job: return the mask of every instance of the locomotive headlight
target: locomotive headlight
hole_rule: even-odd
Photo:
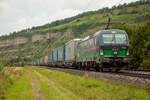
[[[105,55],[103,54],[103,50],[101,50],[100,53],[101,56]]]
[[[129,56],[129,52],[128,50],[126,55]]]
[[[100,52],[100,55],[103,55],[103,52]]]
[[[117,52],[114,52],[115,55],[117,55]]]

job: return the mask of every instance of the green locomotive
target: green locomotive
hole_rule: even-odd
[[[102,30],[97,32],[92,36],[87,37],[80,42],[78,44],[77,49],[76,62],[78,66],[81,66],[78,68],[85,68],[87,69],[94,68],[98,71],[103,71],[107,69],[108,70],[113,70],[118,71],[123,68],[123,67],[128,65],[129,61],[129,44],[128,37],[127,33],[123,30],[114,29],[111,29],[107,30]]]

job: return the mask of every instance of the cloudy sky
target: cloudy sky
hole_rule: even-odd
[[[107,6],[110,7],[114,5],[118,5],[120,3],[127,3],[135,1],[138,1],[136,0],[0,0],[0,35],[8,34],[10,32],[17,31],[22,29],[29,28],[33,26],[37,26],[45,24],[56,20],[69,17],[74,16],[78,14],[86,11],[95,10],[102,8]]]

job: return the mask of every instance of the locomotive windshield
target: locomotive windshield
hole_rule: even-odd
[[[124,34],[115,34],[115,42],[118,44],[126,44],[127,42],[126,35]]]
[[[113,34],[104,34],[102,35],[103,39],[103,42],[107,44],[112,43],[114,43],[114,38]]]
[[[106,44],[127,44],[127,38],[125,34],[103,34],[102,37],[103,39],[103,43]]]

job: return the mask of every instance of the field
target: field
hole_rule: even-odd
[[[30,67],[20,68],[16,67],[18,68],[5,68],[7,75],[9,75],[10,80],[11,84],[7,85],[7,88],[2,88],[3,86],[4,85],[0,84],[1,88],[0,92],[1,92],[0,96],[2,100],[53,100],[149,100],[150,96],[150,94],[149,89],[145,89],[145,88],[127,85],[128,84],[113,83],[109,81],[88,79],[87,78],[74,75],[67,73],[62,72],[53,70],[51,70],[44,68]],[[5,89],[2,94],[2,89]],[[3,81],[1,80],[0,82],[4,82],[4,79]]]

